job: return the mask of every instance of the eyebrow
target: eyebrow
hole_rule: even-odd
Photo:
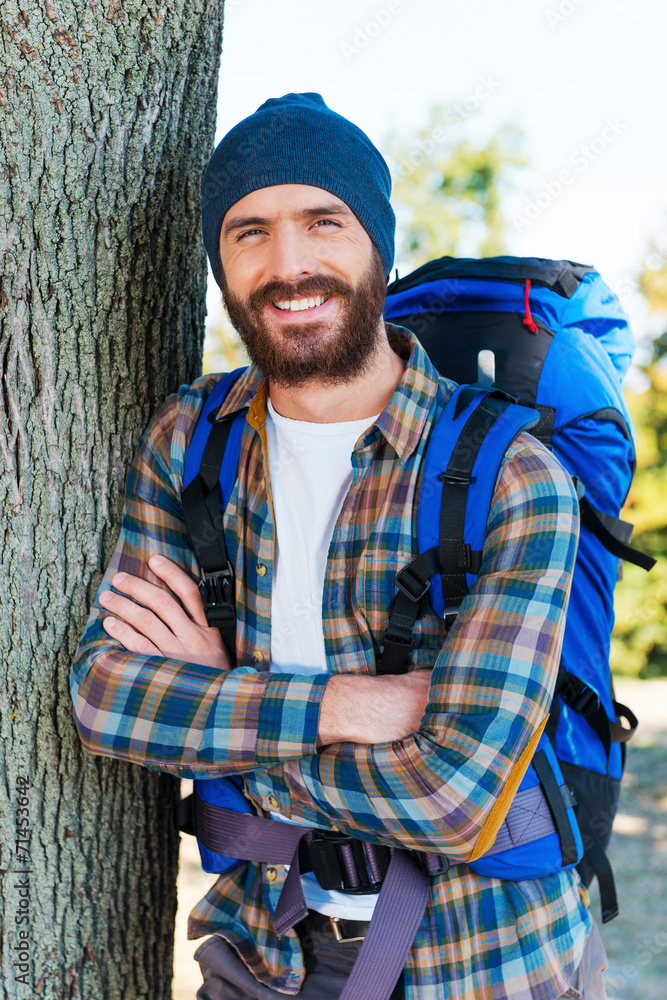
[[[315,216],[336,215],[351,215],[352,213],[347,207],[340,203],[329,203],[329,204],[317,207],[309,208],[305,208],[296,213],[296,217],[300,219],[307,219]],[[271,224],[273,220],[269,218],[256,216],[251,216],[247,217],[234,217],[227,222],[222,230],[225,236],[231,232],[249,226],[266,226]]]

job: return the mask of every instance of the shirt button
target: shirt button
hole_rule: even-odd
[[[268,796],[268,802],[271,807],[275,809],[277,809],[279,805],[279,803],[276,797],[272,795]]]
[[[264,653],[260,650],[255,650],[252,655],[253,662],[260,663],[264,661]]]
[[[267,881],[272,883],[276,881],[277,877],[277,871],[274,867],[270,867],[266,869],[266,877]]]
[[[256,567],[256,571],[258,576],[263,577],[267,574],[267,569],[266,564],[258,563]]]

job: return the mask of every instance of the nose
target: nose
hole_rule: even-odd
[[[270,255],[267,267],[268,273],[268,280],[290,282],[305,278],[317,272],[318,268],[318,262],[312,251],[312,245],[306,236],[301,232],[299,227],[287,226],[280,226],[271,242]]]

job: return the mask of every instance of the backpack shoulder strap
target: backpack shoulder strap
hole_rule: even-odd
[[[423,462],[421,483],[416,510],[416,522],[419,556],[397,574],[396,581],[398,592],[389,610],[389,622],[383,638],[383,652],[378,665],[378,673],[401,673],[407,669],[406,659],[414,642],[413,629],[427,593],[434,609],[450,625],[479,570],[493,490],[505,451],[519,432],[535,425],[539,419],[538,411],[517,405],[513,396],[495,387],[474,385],[457,387],[431,432]]]
[[[220,421],[214,419],[229,391],[244,369],[237,369],[221,379],[206,400],[188,447],[184,472],[184,485],[181,501],[191,543],[200,567],[199,589],[204,600],[206,618],[210,627],[218,627],[231,657],[235,661],[236,629],[235,588],[233,568],[228,556],[222,524],[222,514],[228,502],[236,480],[243,428],[246,415],[245,409],[230,414]]]

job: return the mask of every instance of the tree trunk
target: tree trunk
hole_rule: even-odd
[[[0,583],[0,765],[0,999],[170,1000],[178,847],[175,819],[176,779],[84,752],[74,725],[69,690],[70,663],[92,599],[118,534],[126,468],[143,430],[165,395],[199,375],[204,331],[206,270],[199,225],[200,180],[213,143],[223,0],[2,0],[0,23],[0,244],[3,256],[0,283],[0,499],[4,511]]]

